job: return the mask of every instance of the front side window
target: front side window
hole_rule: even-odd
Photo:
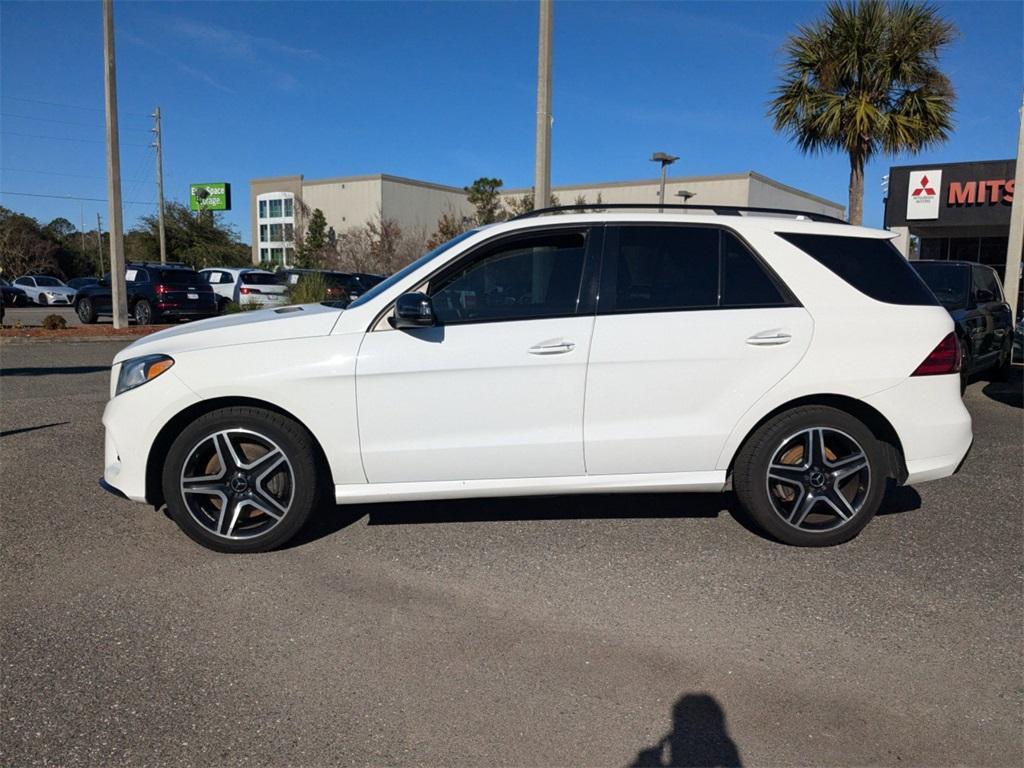
[[[268,201],[269,205],[269,214],[268,218],[282,218],[282,199],[273,199]]]
[[[573,315],[576,310],[583,270],[586,234],[579,231],[556,231],[513,238],[492,246],[460,268],[432,283],[429,289],[436,317],[443,324],[518,320]]]
[[[940,262],[913,262],[913,266],[942,305],[948,309],[965,308],[969,302],[969,280],[968,269],[960,265]]]
[[[1003,301],[1002,291],[995,273],[991,270],[983,267],[972,267],[973,279],[973,286],[974,294],[977,300],[978,291],[986,291],[993,297],[988,301]]]

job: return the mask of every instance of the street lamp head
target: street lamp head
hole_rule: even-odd
[[[664,166],[670,165],[679,159],[679,157],[670,155],[663,152],[657,152],[651,155],[650,161],[655,162],[659,162]]]
[[[697,193],[687,190],[679,190],[674,194],[678,197],[682,197],[685,203],[686,202],[697,194]]]

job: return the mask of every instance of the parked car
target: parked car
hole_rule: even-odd
[[[998,275],[993,268],[972,262],[921,260],[911,263],[953,319],[962,354],[961,373],[961,385],[964,390],[970,376],[988,371],[996,378],[1005,378],[1010,371],[1014,335],[1012,313],[1005,299]]]
[[[14,285],[22,289],[31,301],[41,306],[52,305],[70,305],[74,303],[76,291],[55,277],[42,275],[26,275],[18,278],[14,281]]]
[[[136,324],[143,325],[181,319],[198,319],[215,316],[218,311],[216,296],[209,284],[194,270],[184,265],[169,263],[129,263],[126,267],[125,278],[128,313]],[[113,314],[110,275],[106,274],[97,284],[82,288],[74,305],[79,318],[85,324],[95,323],[100,316]]]
[[[323,270],[318,270],[295,268],[288,268],[278,272],[284,279],[287,287],[295,286],[304,275],[317,274],[322,275],[327,284],[327,300],[345,304],[361,295],[368,289],[354,274]]]
[[[86,286],[90,285],[94,285],[99,282],[99,277],[77,277],[68,281],[67,285],[77,291]]]
[[[324,304],[289,306],[220,318],[137,341],[114,356],[106,427],[105,487],[131,499],[162,505],[185,533],[208,548],[232,552],[260,551],[283,544],[297,533],[322,498],[341,504],[572,493],[717,491],[732,487],[742,508],[763,531],[790,545],[834,545],[854,537],[879,509],[888,482],[916,483],[948,476],[959,470],[974,437],[959,391],[960,356],[953,321],[884,233],[815,215],[743,215],[752,209],[728,209],[734,214],[650,212],[604,204],[602,213],[537,214],[465,232],[394,274],[342,309]]]
[[[221,311],[231,302],[238,304],[250,304],[260,306],[279,306],[287,303],[287,287],[282,276],[265,270],[246,268],[210,268],[199,271],[200,276],[208,282],[218,297],[219,307]]]
[[[4,279],[0,279],[0,290],[5,306],[10,307],[20,307],[28,305],[29,301],[27,294],[22,288],[13,285]]]
[[[365,273],[351,273],[357,279],[362,289],[361,293],[366,291],[385,279],[385,276]]]
[[[1012,350],[1012,364],[1017,365],[1024,365],[1024,318],[1019,319],[1015,328]]]

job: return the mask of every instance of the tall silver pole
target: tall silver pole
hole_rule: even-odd
[[[163,177],[162,160],[162,136],[161,113],[160,107],[157,106],[154,113],[155,125],[153,131],[155,135],[156,161],[156,172],[158,203],[158,215],[159,249],[161,262],[165,264],[167,260],[166,253]]]
[[[116,84],[116,68],[113,11],[112,0],[103,0],[104,46],[104,72],[106,127],[108,200],[110,227],[110,253],[113,323],[115,329],[128,327],[123,242],[123,216],[122,207]]]
[[[99,213],[97,211],[97,236],[98,254],[100,274],[101,278],[105,272],[105,269],[103,255],[102,238],[101,218]]]
[[[1015,174],[1014,196],[1011,209],[1006,266],[1003,280],[1013,319],[1017,317],[1022,253],[1024,249],[1024,190],[1024,100],[1022,100],[1022,106],[1019,112],[1020,122]]]
[[[665,196],[666,172],[667,165],[662,162],[661,169],[660,189],[659,196],[659,212],[664,212]]]
[[[551,112],[552,52],[553,0],[539,0],[539,23],[536,120],[536,152],[535,156],[534,209],[549,207],[551,198],[550,171],[551,151],[550,146],[552,117]]]

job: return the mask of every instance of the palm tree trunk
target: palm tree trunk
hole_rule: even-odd
[[[861,155],[850,153],[850,171],[848,195],[848,220],[850,224],[859,225],[863,223],[864,168],[864,161]]]

